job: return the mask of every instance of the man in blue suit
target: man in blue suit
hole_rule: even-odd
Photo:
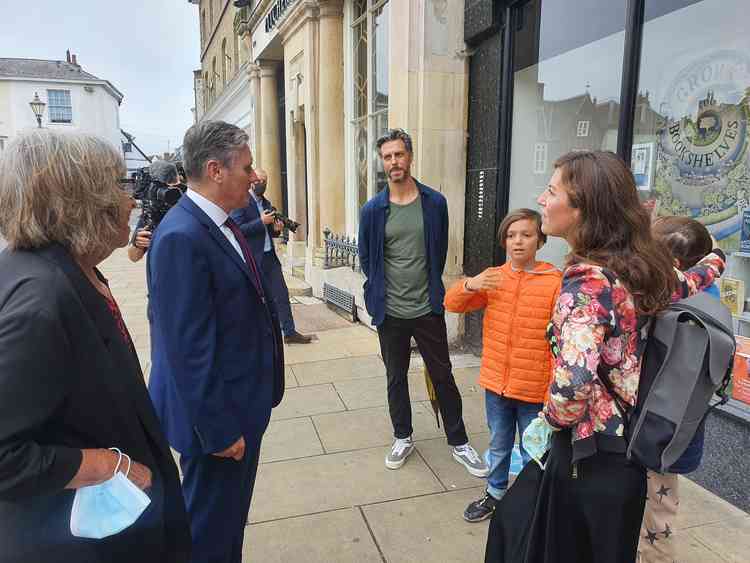
[[[255,169],[256,176],[251,183],[248,202],[245,207],[233,211],[230,216],[236,221],[250,246],[270,288],[279,316],[285,344],[308,344],[313,339],[308,335],[299,334],[296,329],[290,304],[288,288],[283,273],[272,239],[278,236],[284,226],[280,221],[274,220],[273,207],[270,201],[264,196],[267,182],[267,174],[262,169]]]
[[[147,263],[152,345],[152,367],[148,389],[170,444],[181,454],[180,463],[184,477],[183,491],[191,523],[194,563],[241,563],[243,537],[253,490],[261,441],[273,407],[280,402],[284,389],[283,347],[276,312],[252,253],[229,212],[246,205],[248,185],[254,174],[247,133],[235,126],[216,120],[193,125],[184,137],[184,164],[190,188],[162,221],[151,242]]]

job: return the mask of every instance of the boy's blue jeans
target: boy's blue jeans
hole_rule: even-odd
[[[487,492],[495,498],[501,498],[508,486],[508,478],[512,451],[515,441],[516,429],[521,438],[520,449],[524,466],[531,459],[523,447],[522,436],[525,429],[543,408],[543,403],[531,403],[503,397],[486,389],[485,394],[486,418],[490,433],[490,446],[486,458],[490,467],[490,473],[487,479]]]

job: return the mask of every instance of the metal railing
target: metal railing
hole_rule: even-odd
[[[325,252],[324,269],[339,267],[351,267],[353,271],[360,271],[358,246],[356,238],[334,233],[327,226],[323,232],[325,239]]]

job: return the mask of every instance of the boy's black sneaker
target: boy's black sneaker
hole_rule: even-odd
[[[493,497],[487,492],[483,497],[469,504],[463,515],[464,519],[468,522],[479,522],[491,517],[494,512],[498,500]]]

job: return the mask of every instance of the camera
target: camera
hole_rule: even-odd
[[[186,188],[182,185],[172,186],[152,177],[148,168],[142,168],[133,173],[133,180],[135,184],[134,197],[142,202],[143,215],[142,219],[143,229],[153,232],[169,209],[180,199]]]
[[[152,179],[151,183],[145,192],[143,200],[144,229],[153,232],[171,207],[174,206],[183,194],[183,190],[181,186],[171,186],[157,180]]]
[[[276,207],[271,207],[270,210],[272,212],[274,220],[278,220],[283,224],[283,228],[295,233],[300,224],[277,211]]]

